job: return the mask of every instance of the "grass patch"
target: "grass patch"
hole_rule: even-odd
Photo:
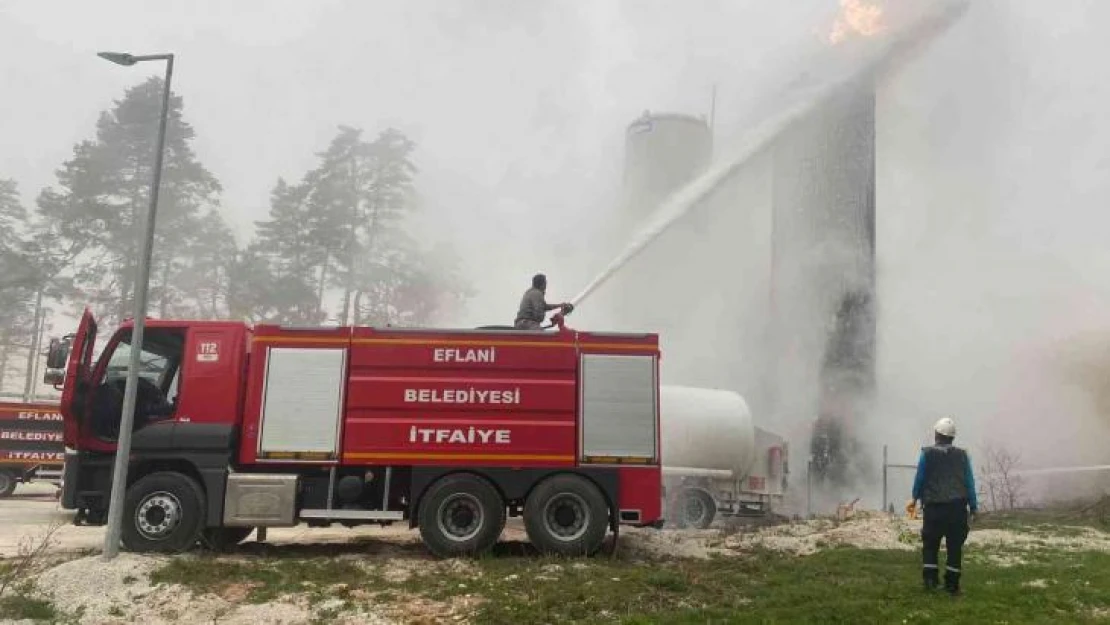
[[[1100,513],[1098,509],[1090,506],[1071,505],[1072,506],[1037,509],[1028,509],[980,513],[975,524],[975,529],[1000,529],[1052,535],[1059,537],[1073,537],[1082,535],[1086,527],[1103,531],[1110,531],[1110,516]]]
[[[1095,622],[1097,611],[1110,608],[1110,554],[1045,552],[1018,568],[977,564],[969,569],[963,584],[966,596],[955,601],[945,595],[925,596],[921,588],[918,557],[902,552],[839,548],[800,558],[764,552],[744,558],[720,558],[707,561],[646,563],[591,561],[587,567],[564,567],[558,578],[543,582],[534,581],[543,566],[521,559],[485,560],[478,563],[484,573],[478,585],[467,587],[487,598],[472,619],[478,623],[708,623],[923,623],[935,621],[1033,623],[1064,621],[1072,623]],[[451,593],[455,581],[438,574],[420,580],[428,592]],[[506,574],[518,576],[506,582]]]
[[[941,593],[927,595],[922,591],[918,552],[864,550],[838,546],[803,558],[768,551],[706,560],[665,560],[649,562],[606,558],[563,559],[521,555],[490,556],[461,565],[430,560],[413,567],[414,575],[402,581],[389,581],[378,568],[364,568],[346,559],[312,557],[231,558],[215,556],[176,559],[152,576],[152,581],[182,584],[196,591],[224,594],[231,585],[249,588],[244,600],[259,603],[290,594],[308,595],[309,601],[340,600],[320,607],[317,620],[331,620],[346,611],[364,605],[372,610],[391,604],[401,621],[421,621],[406,611],[416,599],[441,606],[450,616],[465,615],[469,622],[483,624],[594,623],[846,623],[1004,622],[1012,624],[1058,622],[1077,623],[1098,622],[1110,613],[1110,554],[1041,548],[1034,552],[1013,548],[981,549],[972,544],[965,559],[964,597],[954,600]],[[431,619],[445,620],[441,612]],[[387,559],[374,562],[388,567]]]
[[[167,565],[151,574],[152,583],[180,584],[198,593],[210,593],[221,595],[231,592],[243,593],[241,599],[249,603],[266,603],[290,594],[306,594],[313,602],[336,597],[335,585],[348,583],[366,576],[361,569],[346,561],[324,558],[299,559],[295,558],[279,558],[238,560],[222,559],[215,555],[172,559]]]
[[[20,593],[5,596],[0,599],[0,618],[15,620],[25,620],[55,622],[59,617],[59,613],[51,602]]]

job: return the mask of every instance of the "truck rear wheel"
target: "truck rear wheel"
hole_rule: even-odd
[[[692,527],[698,529],[707,529],[712,523],[716,514],[716,503],[710,495],[703,490],[690,488],[683,490],[680,499],[680,522],[683,527]]]
[[[11,496],[16,488],[17,480],[14,474],[8,470],[0,469],[0,498],[5,498]]]
[[[503,531],[506,520],[505,504],[497,490],[484,479],[470,474],[449,475],[437,481],[428,489],[421,502],[418,515],[418,524],[423,541],[434,554],[444,558],[485,553],[494,546]]]
[[[533,545],[543,553],[566,556],[593,555],[601,548],[609,525],[609,506],[599,489],[590,481],[578,475],[558,475],[544,481],[535,487],[526,500],[524,510],[524,522],[528,536]]]
[[[122,543],[129,551],[174,553],[191,549],[200,537],[206,512],[206,501],[200,486],[190,477],[174,472],[160,472],[148,475],[135,482],[126,492],[122,530]]]
[[[224,551],[232,548],[240,544],[254,531],[254,527],[209,527],[202,530],[201,539],[205,546],[214,551]]]

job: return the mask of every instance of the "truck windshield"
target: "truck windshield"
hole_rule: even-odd
[[[140,361],[139,376],[151,382],[157,386],[162,388],[162,383],[170,361],[164,356],[144,349],[140,355]],[[105,382],[125,378],[128,372],[131,356],[131,346],[126,340],[118,344],[110,359],[106,369]]]

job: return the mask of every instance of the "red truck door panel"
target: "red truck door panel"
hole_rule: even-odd
[[[182,422],[209,423],[233,423],[237,421],[243,390],[243,362],[245,354],[245,331],[242,325],[197,324],[189,327],[176,392],[177,400],[175,419]],[[172,392],[169,400],[174,399]]]
[[[60,406],[61,413],[65,416],[64,427],[64,441],[67,446],[76,447],[80,434],[80,424],[87,398],[79,389],[86,390],[86,380],[92,365],[97,326],[92,314],[87,308],[82,316],[72,344],[65,379]]]

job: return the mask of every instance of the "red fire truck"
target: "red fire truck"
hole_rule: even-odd
[[[56,482],[60,480],[63,458],[62,431],[62,418],[56,403],[35,401],[30,403],[18,403],[0,402],[0,498],[11,496],[18,484],[38,480]]]
[[[202,540],[216,547],[242,542],[256,528],[308,525],[410,523],[433,553],[444,557],[485,552],[497,542],[508,516],[521,516],[531,542],[544,553],[591,554],[618,525],[662,526],[657,335],[578,332],[567,328],[559,315],[557,331],[386,329],[363,327],[291,327],[205,321],[150,320],[145,331],[122,532],[123,547],[136,551],[180,551]],[[91,525],[105,522],[133,325],[127,321],[111,336],[98,360],[92,358],[97,329],[93,316],[86,311],[75,335],[51,342],[47,383],[64,384],[61,406],[66,452],[62,504]]]

